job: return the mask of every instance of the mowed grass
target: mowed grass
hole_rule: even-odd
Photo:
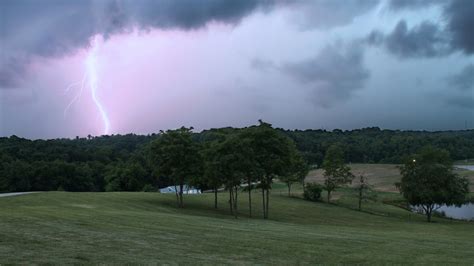
[[[474,261],[474,250],[472,243],[474,236],[474,223],[435,218],[435,223],[426,223],[424,217],[394,206],[383,203],[384,199],[398,199],[399,195],[395,193],[380,193],[380,201],[365,203],[363,212],[354,210],[356,203],[351,189],[342,189],[342,196],[336,204],[317,203],[305,201],[298,197],[287,197],[284,184],[276,184],[271,196],[270,220],[261,220],[261,193],[253,192],[254,219],[247,216],[247,193],[240,194],[239,204],[240,217],[236,219],[228,213],[227,193],[219,193],[219,209],[213,209],[213,194],[185,195],[185,209],[177,209],[173,194],[145,193],[84,193],[50,192],[4,198],[0,198],[0,264],[14,263],[37,264],[49,263],[62,264],[68,263],[91,264],[159,263],[172,264],[309,264],[324,263],[411,264],[415,263],[458,264],[472,265]],[[302,189],[296,185],[294,195],[298,196]]]

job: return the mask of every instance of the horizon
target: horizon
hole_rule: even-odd
[[[343,132],[343,133],[348,132],[356,131],[371,130],[376,129],[380,131],[389,131],[406,132],[429,133],[457,132],[465,132],[474,131],[474,128],[462,129],[433,130],[429,130],[403,129],[399,129],[381,128],[376,126],[368,127],[348,129],[341,129],[337,128],[331,129],[317,128],[297,129],[289,129],[277,127],[272,127],[277,130],[288,131],[321,131],[325,132],[334,133],[339,130]],[[87,139],[88,137],[95,138],[104,138],[118,136],[125,136],[129,135],[142,136],[148,137],[149,136],[158,135],[162,133],[161,131],[165,132],[168,130],[175,130],[181,128],[179,127],[162,130],[159,130],[156,132],[147,133],[143,134],[139,134],[131,132],[127,133],[121,133],[105,135],[93,135],[89,134],[84,136],[64,137],[50,138],[30,138],[13,134],[13,135],[4,136],[0,136],[0,138],[7,138],[16,137],[21,139],[32,140],[30,141],[43,140],[47,141],[50,140],[64,140]],[[191,131],[195,134],[200,134],[206,131],[229,128],[232,129],[242,129],[254,126],[256,126],[256,124],[246,126],[242,127],[233,127],[231,126],[215,128],[210,128],[197,130],[196,131],[194,127]]]
[[[164,129],[193,125],[198,130],[225,127],[245,127],[261,119],[272,122],[274,127],[288,129],[311,128],[351,130],[376,126],[384,129],[433,132],[474,129],[474,38],[470,29],[474,28],[474,1],[414,1],[391,0],[303,1],[299,2],[249,0],[236,2],[218,1],[87,0],[81,1],[47,0],[41,2],[30,0],[5,0],[0,3],[0,136],[15,135],[30,139],[53,139],[92,135],[129,134],[146,135]]]

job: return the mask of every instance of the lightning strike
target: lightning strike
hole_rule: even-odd
[[[103,134],[105,135],[109,134],[110,124],[106,111],[97,95],[98,85],[99,80],[98,75],[97,66],[98,62],[97,58],[97,54],[99,43],[99,36],[97,35],[92,39],[91,49],[88,54],[85,61],[85,66],[86,70],[82,80],[71,84],[66,88],[66,93],[70,91],[73,88],[79,86],[79,90],[77,94],[67,106],[64,111],[64,117],[72,105],[79,100],[82,95],[83,91],[86,86],[86,81],[88,81],[88,85],[87,85],[91,92],[92,99],[98,110],[100,114],[102,121],[104,125],[104,129]]]

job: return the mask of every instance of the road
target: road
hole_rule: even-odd
[[[0,193],[0,197],[18,196],[21,195],[29,194],[34,193],[39,193],[37,192],[15,192],[13,193]]]

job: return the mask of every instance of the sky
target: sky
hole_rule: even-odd
[[[0,136],[15,135],[30,138],[55,138],[110,134],[146,134],[183,126],[192,126],[197,130],[228,126],[242,127],[254,124],[260,119],[285,129],[350,129],[377,126],[381,128],[408,130],[448,130],[474,128],[474,0],[294,0],[241,0],[237,1],[215,0],[1,0],[0,5]]]

